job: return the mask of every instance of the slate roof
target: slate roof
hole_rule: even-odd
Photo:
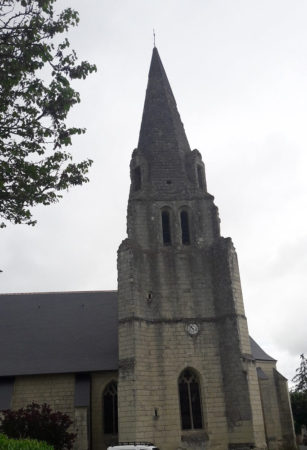
[[[275,359],[270,356],[254,341],[252,337],[250,337],[251,351],[254,358],[255,359],[261,361],[276,361]]]
[[[91,291],[83,292],[29,293],[25,294],[0,294],[0,376],[6,376],[40,374],[89,372],[118,369],[118,350],[117,291]],[[261,349],[255,341],[251,338],[252,352],[255,359],[275,361]]]
[[[158,150],[160,155],[166,152],[168,153],[172,148],[184,154],[191,151],[177,107],[175,99],[163,65],[156,47],[154,47],[150,66],[142,119],[138,145],[138,148],[145,153],[151,152],[156,143],[158,143]]]
[[[117,291],[93,291],[85,292],[30,293],[26,294],[0,294],[0,376],[57,373],[84,372],[106,370],[116,370],[118,366],[117,301]]]

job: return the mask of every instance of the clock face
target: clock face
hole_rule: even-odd
[[[197,324],[193,323],[186,325],[187,332],[192,336],[196,335],[197,333],[198,335],[199,329],[199,328]]]

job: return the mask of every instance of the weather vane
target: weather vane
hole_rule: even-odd
[[[156,47],[155,42],[156,34],[155,33],[155,29],[153,29],[153,37],[154,47]]]

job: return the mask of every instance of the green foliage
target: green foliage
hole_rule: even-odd
[[[72,449],[76,435],[67,431],[72,424],[72,422],[69,416],[58,411],[52,411],[49,405],[46,404],[40,405],[33,403],[24,408],[22,408],[16,411],[8,410],[2,412],[2,417],[0,420],[0,432],[11,438],[19,439],[20,438],[27,438],[34,439],[45,442],[50,445],[56,450],[68,450]]]
[[[53,450],[53,447],[52,447],[47,444],[43,442],[40,442],[36,440],[22,439],[11,439],[4,435],[0,434],[0,449],[3,450]]]
[[[60,192],[74,185],[79,185],[89,180],[86,176],[92,161],[88,160],[78,163],[72,163],[72,156],[65,148],[72,144],[71,137],[85,132],[83,128],[68,127],[65,122],[71,107],[80,101],[79,93],[74,90],[70,84],[72,79],[85,79],[88,74],[96,70],[95,66],[83,61],[78,64],[75,51],[69,50],[70,44],[66,37],[58,45],[58,34],[66,33],[70,27],[76,26],[79,21],[78,13],[69,7],[56,16],[53,6],[56,0],[0,0],[0,218],[15,223],[23,223],[34,225],[30,208],[37,204],[48,205],[57,201],[61,197]]]
[[[293,378],[292,380],[295,384],[296,382],[295,389],[294,387],[295,392],[307,392],[307,361],[303,354],[301,354],[300,357],[301,360],[299,368],[296,369],[296,374]]]
[[[300,434],[301,432],[302,425],[306,425],[307,423],[307,392],[303,393],[304,392],[291,392],[290,395],[292,409],[296,434]]]
[[[296,374],[292,380],[295,384],[296,383],[294,388],[290,394],[291,403],[296,433],[300,434],[302,425],[307,425],[307,361],[303,354],[301,354],[300,357],[301,362],[299,368],[296,369]]]

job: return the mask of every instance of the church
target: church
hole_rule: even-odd
[[[8,408],[17,409],[32,402],[47,403],[54,409],[68,414],[74,422],[74,430],[77,434],[74,450],[106,450],[108,446],[121,441],[150,441],[162,450],[245,450],[255,448],[273,450],[296,447],[287,381],[276,369],[276,360],[267,354],[249,335],[242,296],[237,256],[231,239],[222,237],[220,233],[218,209],[207,189],[204,164],[200,152],[190,148],[171,88],[156,47],[153,48],[138,146],[133,152],[130,167],[131,184],[127,216],[127,238],[120,244],[118,252],[118,291],[109,291],[0,294],[0,411]]]

